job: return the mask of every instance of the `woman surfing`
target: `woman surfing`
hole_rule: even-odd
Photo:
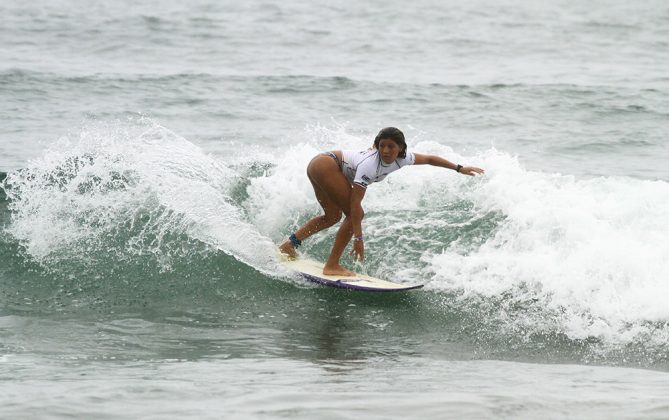
[[[338,231],[329,257],[323,268],[323,275],[353,276],[356,274],[340,265],[340,257],[353,236],[354,243],[351,255],[361,262],[364,258],[364,240],[362,232],[362,221],[364,214],[361,204],[368,186],[373,183],[381,181],[389,174],[405,166],[412,165],[431,165],[454,170],[462,174],[471,176],[484,173],[484,169],[456,164],[438,156],[408,152],[404,134],[396,127],[387,127],[380,131],[374,141],[373,148],[366,151],[348,151],[336,150],[322,153],[314,157],[307,166],[307,175],[312,185],[317,199],[324,211],[323,215],[312,218],[289,237],[279,248],[281,252],[292,258],[297,258],[296,250],[306,238],[339,222],[343,213],[345,218]]]

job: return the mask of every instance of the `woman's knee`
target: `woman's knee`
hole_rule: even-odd
[[[349,216],[350,218],[350,212],[348,211],[344,211],[344,216],[348,218]],[[361,218],[362,220],[365,216],[364,210],[362,210],[361,213]],[[340,212],[339,218],[341,218],[341,214]]]

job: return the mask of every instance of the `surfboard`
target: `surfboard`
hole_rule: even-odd
[[[299,276],[309,281],[323,285],[338,288],[361,291],[376,292],[391,292],[404,291],[422,288],[425,285],[406,285],[361,274],[357,274],[354,276],[337,276],[325,275],[322,273],[324,264],[314,260],[301,258],[290,260],[282,256],[281,260],[282,264],[292,271],[296,272]]]

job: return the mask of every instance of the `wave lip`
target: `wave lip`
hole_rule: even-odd
[[[94,258],[96,252],[115,252],[119,258],[151,254],[168,268],[171,258],[188,252],[188,247],[176,245],[175,236],[203,242],[209,246],[260,266],[267,263],[271,243],[246,222],[241,211],[232,201],[229,194],[237,179],[236,173],[225,165],[205,154],[196,146],[155,123],[143,119],[129,123],[93,127],[83,130],[78,139],[63,138],[47,149],[41,158],[31,161],[26,169],[10,173],[4,183],[12,219],[6,230],[18,240],[32,259],[45,264],[64,258]],[[241,241],[242,236],[253,241]]]

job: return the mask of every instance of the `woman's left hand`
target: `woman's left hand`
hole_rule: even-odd
[[[477,167],[473,167],[465,166],[467,167],[462,167],[459,171],[459,173],[467,175],[472,176],[479,174],[483,174],[486,172],[482,169]]]
[[[353,249],[350,253],[351,256],[353,256],[353,259],[360,262],[364,261],[364,242],[361,240],[354,240],[353,243]]]

